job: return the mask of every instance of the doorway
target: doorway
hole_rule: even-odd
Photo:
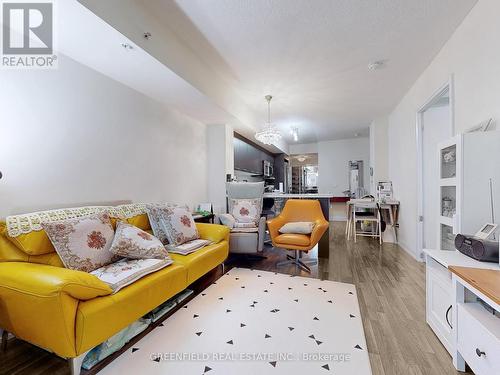
[[[417,113],[416,133],[417,137],[417,165],[418,185],[417,200],[417,248],[420,259],[423,259],[423,248],[439,249],[438,237],[439,195],[439,167],[438,144],[443,141],[453,136],[454,129],[453,122],[453,91],[452,78],[442,87],[423,105]]]

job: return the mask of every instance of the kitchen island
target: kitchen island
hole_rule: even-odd
[[[333,196],[333,194],[320,194],[322,193],[311,194],[303,193],[305,194],[282,193],[276,192],[278,193],[264,193],[264,198],[271,198],[277,200],[281,200],[285,201],[288,199],[306,199],[319,200],[323,214],[326,220],[329,221],[329,216],[330,200]],[[329,258],[329,229],[327,229],[320,240],[318,244],[318,258]]]

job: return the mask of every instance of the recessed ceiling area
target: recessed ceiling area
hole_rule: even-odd
[[[300,143],[349,137],[367,127],[374,118],[388,114],[435,56],[476,2],[475,0],[379,0],[375,1],[329,0],[258,0],[246,1],[224,0],[211,1],[199,0],[174,0],[192,24],[206,39],[225,63],[228,77],[232,77],[239,93],[246,104],[264,120],[266,113],[265,94],[273,94],[273,118],[289,142],[294,143],[289,135],[291,127],[299,127]],[[170,0],[155,0],[148,6],[167,22],[169,16],[161,10]],[[369,70],[368,65],[377,61],[383,61],[384,65],[379,69]],[[184,39],[189,43],[189,36]]]

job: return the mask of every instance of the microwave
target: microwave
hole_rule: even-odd
[[[263,161],[263,176],[266,177],[272,177],[273,175],[273,166],[270,161],[264,160]]]

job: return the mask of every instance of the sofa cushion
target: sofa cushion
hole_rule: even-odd
[[[72,219],[56,222],[42,223],[42,226],[45,230],[66,268],[89,272],[113,262],[118,259],[114,254],[109,251],[114,235],[114,233],[108,213],[101,213],[81,218]]]
[[[291,245],[304,246],[308,246],[310,243],[310,237],[306,235],[302,234],[282,234],[275,237],[274,241],[278,244]]]
[[[207,246],[188,255],[170,254],[175,263],[173,264],[180,264],[185,266],[187,270],[187,283],[190,284],[195,281],[200,277],[220,264],[228,257],[228,245],[226,241]]]
[[[150,223],[147,213],[137,215],[130,218],[127,218],[127,222],[132,225],[146,231],[152,229]]]
[[[159,239],[135,226],[120,221],[118,222],[114,238],[110,250],[114,254],[123,257],[134,259],[169,259],[169,254]]]
[[[187,269],[181,265],[175,263],[170,266],[148,275],[125,287],[115,294],[97,298],[79,303],[76,316],[76,351],[78,355],[101,343],[128,325],[135,321],[187,287]]]

